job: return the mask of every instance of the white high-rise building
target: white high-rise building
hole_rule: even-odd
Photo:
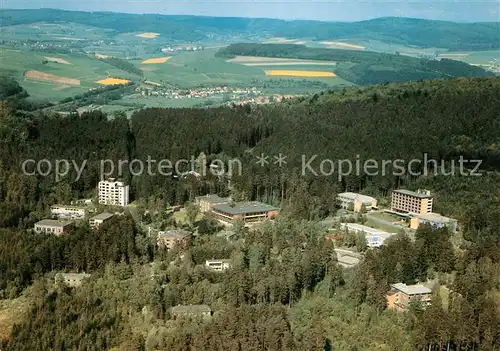
[[[129,186],[124,184],[124,182],[120,181],[110,178],[111,179],[100,181],[98,188],[98,193],[99,203],[106,205],[122,206],[124,207],[128,205],[129,201]]]

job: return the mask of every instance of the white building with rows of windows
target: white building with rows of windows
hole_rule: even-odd
[[[121,181],[117,181],[111,178],[111,179],[100,181],[98,187],[98,193],[99,203],[105,205],[120,206],[124,207],[128,205],[129,201],[129,186]]]

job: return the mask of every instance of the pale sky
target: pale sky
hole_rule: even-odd
[[[310,19],[330,21],[355,21],[388,16],[395,16],[471,22],[476,21],[500,21],[500,0],[486,0],[470,1],[464,0],[412,1],[374,0],[370,1],[328,0],[203,0],[84,0],[0,0],[1,8],[55,8],[71,10],[125,12],[134,13],[185,14],[211,16],[257,17],[289,19]]]

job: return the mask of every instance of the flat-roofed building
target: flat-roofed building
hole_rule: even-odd
[[[379,247],[383,245],[385,241],[393,235],[393,234],[373,228],[356,223],[340,223],[340,230],[346,230],[350,233],[358,234],[361,233],[365,235],[366,240],[369,247]]]
[[[110,213],[106,212],[99,214],[90,218],[89,221],[89,226],[93,229],[97,229],[105,222],[111,219],[114,215]]]
[[[416,215],[410,219],[410,228],[416,230],[421,224],[429,223],[432,227],[437,228],[441,228],[446,227],[451,231],[449,232],[455,233],[457,229],[458,224],[457,220],[452,218],[446,217],[436,213],[427,213],[429,214]]]
[[[231,268],[232,264],[230,259],[214,259],[210,260],[206,260],[205,266],[210,269],[213,270],[218,271],[222,271]]]
[[[387,307],[390,309],[394,309],[399,312],[406,311],[412,302],[416,303],[420,303],[424,308],[430,304],[432,299],[432,293],[431,289],[419,284],[413,285],[407,285],[403,283],[391,284],[391,289],[386,296],[387,302]]]
[[[176,245],[180,245],[184,246],[187,242],[188,237],[189,239],[190,233],[184,230],[178,229],[171,229],[173,230],[162,231],[158,232],[157,239],[157,245],[164,248],[168,249],[172,249]]]
[[[86,218],[86,210],[84,207],[71,205],[54,205],[50,207],[51,216],[60,219],[69,219],[80,220]]]
[[[107,180],[100,181],[98,187],[98,193],[99,203],[104,205],[119,206],[124,207],[128,205],[129,201],[129,186],[122,182],[111,178]]]
[[[61,281],[67,285],[71,287],[77,287],[81,286],[83,280],[92,276],[90,274],[82,273],[60,273],[56,274],[55,279],[56,283],[59,281]]]
[[[360,212],[363,207],[368,211],[372,210],[372,209],[377,207],[377,200],[372,197],[360,194],[351,192],[346,192],[337,194],[337,201],[340,207],[345,208],[343,209],[348,209],[352,208],[356,212]]]
[[[200,211],[203,213],[209,212],[211,211],[213,206],[223,204],[229,203],[230,202],[230,198],[223,198],[219,196],[214,194],[209,194],[211,195],[207,195],[196,197],[195,200],[196,204],[200,207]]]
[[[341,255],[337,254],[337,261],[339,265],[345,268],[348,268],[356,266],[360,261],[360,259],[352,256],[346,255]]]
[[[207,305],[180,305],[172,307],[167,311],[175,318],[193,318],[200,317],[207,318],[211,317],[212,312],[210,307]]]
[[[273,219],[278,214],[280,210],[279,208],[255,201],[248,202],[230,203],[213,206],[212,213],[216,218],[223,222],[231,224],[237,219],[241,219],[245,223],[251,223],[260,222],[269,219]]]
[[[432,212],[433,202],[433,198],[430,192],[431,191],[419,189],[417,192],[402,189],[392,191],[391,209],[396,212],[403,213],[414,214],[418,214],[420,215],[430,213]]]
[[[35,223],[34,231],[38,233],[46,233],[53,234],[59,236],[68,233],[74,226],[74,222],[70,221],[62,221],[49,219],[45,219]]]

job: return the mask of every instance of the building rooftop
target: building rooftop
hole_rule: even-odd
[[[188,314],[205,313],[209,313],[211,312],[211,308],[207,305],[179,305],[170,308],[170,312],[176,314]]]
[[[184,238],[190,235],[191,234],[187,231],[180,229],[170,229],[172,230],[162,231],[158,232],[158,237],[172,237],[180,239]]]
[[[219,262],[224,263],[230,263],[232,262],[231,259],[208,259],[210,260],[206,260],[206,264]]]
[[[430,194],[430,191],[424,190],[420,190],[416,192],[404,189],[396,189],[398,190],[393,190],[393,192],[402,194],[415,197],[422,198],[430,198],[434,197]]]
[[[439,214],[435,213],[430,213],[426,214],[418,215],[417,217],[421,219],[437,223],[447,223],[456,221],[455,219],[443,216]]]
[[[114,216],[113,214],[107,212],[103,212],[105,213],[102,213],[92,217],[91,220],[106,220]]]
[[[358,258],[346,255],[342,255],[344,256],[339,256],[338,255],[337,260],[341,265],[346,266],[353,266],[358,264],[360,260]]]
[[[196,200],[200,201],[206,201],[215,204],[220,204],[225,203],[230,201],[230,199],[229,197],[225,198],[223,198],[215,194],[207,194],[207,195],[196,197]]]
[[[259,202],[255,201],[247,202],[234,203],[233,205],[229,204],[222,204],[214,206],[213,209],[214,210],[227,213],[234,215],[241,214],[245,214],[261,212],[266,212],[274,210],[279,210],[279,208]]]
[[[73,224],[73,222],[71,221],[63,221],[47,219],[45,219],[36,223],[35,225],[47,226],[58,227],[64,227]]]
[[[392,284],[391,286],[395,289],[400,291],[408,295],[431,294],[430,293],[432,292],[431,289],[419,284],[415,285],[407,285],[403,283],[398,283],[396,284]]]
[[[375,235],[383,237],[388,237],[392,236],[392,234],[381,230],[370,227],[356,223],[341,223],[339,228],[343,229],[346,227],[351,230],[362,231],[369,235]]]
[[[60,208],[66,208],[77,209],[81,209],[85,210],[86,208],[86,207],[79,205],[70,205],[56,204],[51,206],[51,209]]]
[[[57,272],[56,277],[62,277],[63,279],[80,280],[91,277],[91,274],[83,273],[58,273]]]
[[[345,193],[340,193],[336,196],[341,197],[342,197],[350,199],[354,201],[355,200],[361,201],[363,203],[371,203],[375,201],[376,201],[376,199],[372,197],[364,195],[358,193],[348,192],[343,192]]]

